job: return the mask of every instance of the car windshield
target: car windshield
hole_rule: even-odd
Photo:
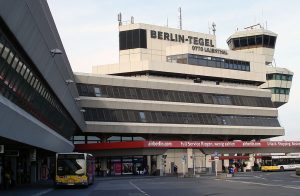
[[[85,161],[84,156],[59,156],[57,160],[57,175],[62,175],[60,176],[67,175],[84,175],[86,170]]]

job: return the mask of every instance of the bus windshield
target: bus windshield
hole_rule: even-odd
[[[57,160],[57,175],[61,176],[70,175],[85,175],[86,167],[85,163],[85,159],[84,154],[59,154]]]

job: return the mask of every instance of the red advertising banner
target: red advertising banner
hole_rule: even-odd
[[[300,147],[300,141],[130,141],[128,142],[121,142],[107,143],[85,144],[79,144],[75,145],[75,150],[80,151],[102,150],[115,149],[126,149],[149,148],[283,148],[281,147],[287,148]]]
[[[300,147],[300,141],[248,141],[145,141],[146,146],[144,147],[161,148],[258,148],[277,147]]]

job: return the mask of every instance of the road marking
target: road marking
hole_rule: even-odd
[[[260,176],[255,176],[253,177],[261,179],[265,180],[267,179]]]
[[[40,196],[48,193],[54,190],[53,188],[49,189],[48,189],[44,191],[31,195],[33,196]]]
[[[150,195],[146,193],[146,192],[141,189],[131,181],[129,181],[130,184],[140,192],[146,196],[150,196]]]
[[[273,184],[269,184],[261,183],[254,182],[240,181],[229,180],[225,180],[225,181],[230,182],[239,182],[245,184],[251,184],[264,186],[277,187],[281,187],[285,188],[294,189],[300,190],[300,187],[296,186],[284,185],[276,184],[278,185]]]

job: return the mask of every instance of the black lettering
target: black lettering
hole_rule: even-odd
[[[204,42],[203,38],[200,38],[199,41],[199,45],[204,46]]]
[[[157,38],[156,31],[152,30],[151,31],[151,38]]]
[[[189,43],[190,44],[192,44],[192,41],[193,37],[189,36],[188,35]]]
[[[209,39],[205,39],[205,46],[209,46]]]
[[[159,31],[158,32],[158,39],[163,39],[163,32]]]
[[[193,37],[193,39],[194,45],[198,45],[199,43],[199,39],[197,37]]]
[[[178,41],[184,43],[185,39],[184,40],[184,35],[179,35],[178,37]]]
[[[169,40],[169,33],[164,32],[164,40]]]
[[[210,40],[210,46],[213,47],[214,47],[213,42],[212,44],[212,40]]]
[[[170,33],[170,39],[171,41],[175,41],[175,40],[172,33]]]
[[[175,34],[175,39],[176,43],[178,39],[178,35],[176,34]]]

